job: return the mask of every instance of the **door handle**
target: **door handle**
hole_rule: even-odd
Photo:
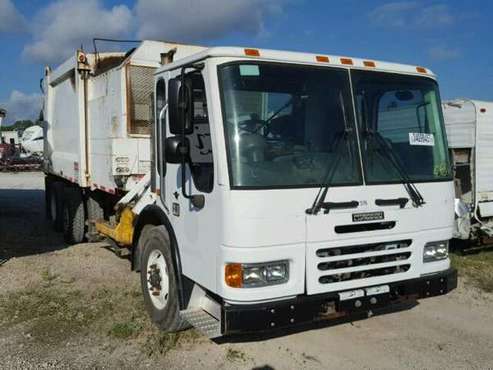
[[[354,201],[342,202],[325,202],[320,206],[325,210],[323,214],[327,214],[332,209],[345,209],[356,208],[359,206],[359,202],[352,200]]]
[[[408,198],[400,197],[401,198],[389,199],[376,199],[374,203],[378,206],[387,206],[398,205],[401,209],[405,207],[409,200]]]

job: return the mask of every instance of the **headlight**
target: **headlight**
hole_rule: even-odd
[[[241,264],[235,263],[227,264],[225,270],[225,281],[228,286],[239,288],[245,288],[258,287],[281,284],[287,282],[289,278],[289,261],[275,261],[274,262],[251,264]]]
[[[430,262],[444,259],[448,258],[449,242],[448,240],[444,241],[430,242],[425,245],[423,252],[423,262]]]

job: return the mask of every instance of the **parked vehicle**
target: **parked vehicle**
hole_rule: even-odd
[[[25,156],[41,156],[44,150],[43,135],[43,130],[41,126],[37,125],[34,125],[29,127],[24,130],[20,139],[20,144],[22,149]]]
[[[282,51],[223,47],[207,48],[145,41],[132,52],[115,55],[78,53],[56,70],[45,70],[45,164],[48,213],[70,243],[105,235],[118,246],[130,249],[133,268],[140,271],[145,304],[153,321],[166,331],[177,331],[191,324],[211,337],[287,327],[357,312],[367,312],[409,297],[428,297],[447,293],[457,286],[457,274],[450,266],[447,247],[454,228],[454,190],[437,84],[433,73],[426,68],[351,58]],[[105,58],[110,58],[103,71],[101,65]]]
[[[449,146],[454,167],[456,227],[454,238],[476,242],[481,242],[481,239],[493,237],[493,103],[482,101],[463,99],[458,99],[442,103]]]

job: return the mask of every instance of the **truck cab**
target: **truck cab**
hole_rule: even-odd
[[[152,319],[165,330],[174,331],[192,323],[211,337],[290,326],[357,312],[367,312],[408,297],[423,298],[447,293],[456,287],[457,277],[448,257],[448,243],[454,229],[454,191],[438,87],[434,74],[426,68],[353,58],[269,50],[216,47],[165,64],[155,72],[154,111],[155,123],[152,135],[153,168],[137,198],[126,199],[134,208],[133,250],[135,267],[140,270],[145,302]]]

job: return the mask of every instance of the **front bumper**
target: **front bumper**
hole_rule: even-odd
[[[366,295],[353,299],[341,300],[339,293],[322,294],[310,296],[303,295],[294,299],[251,305],[225,305],[222,310],[221,331],[223,335],[257,332],[282,328],[287,328],[319,321],[339,318],[343,316],[365,312],[407,300],[424,298],[446,294],[457,287],[457,271],[452,268],[442,272],[425,276],[415,279],[392,283],[388,284],[390,292],[376,295]]]

